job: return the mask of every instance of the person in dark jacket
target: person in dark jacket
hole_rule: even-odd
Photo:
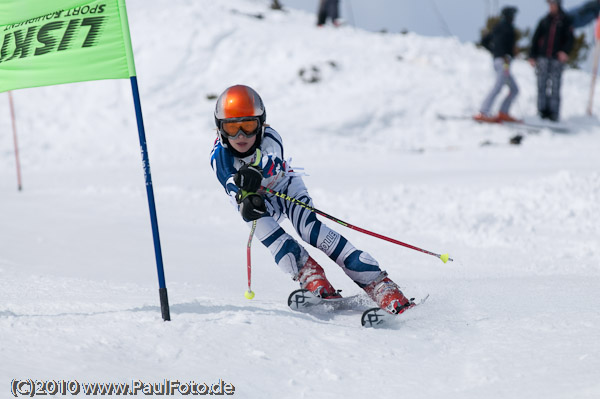
[[[530,64],[536,68],[538,91],[537,109],[541,118],[553,121],[559,121],[561,76],[565,64],[568,60],[568,53],[573,49],[574,41],[572,18],[563,11],[560,0],[548,0],[549,8],[549,13],[541,19],[532,38],[529,59]]]
[[[517,8],[508,6],[502,9],[500,21],[494,27],[482,40],[482,45],[492,53],[493,57],[494,68],[496,72],[496,81],[493,87],[485,99],[478,114],[473,117],[475,120],[483,122],[518,122],[518,120],[509,115],[509,109],[514,99],[518,93],[518,87],[513,77],[510,72],[510,64],[515,54],[516,34],[513,23]],[[509,87],[509,92],[501,104],[499,112],[497,116],[491,116],[490,112],[494,101],[505,84]]]
[[[321,27],[325,24],[327,19],[329,18],[335,26],[339,26],[339,20],[338,22],[339,14],[339,0],[320,0],[318,12],[317,17],[317,26]]]

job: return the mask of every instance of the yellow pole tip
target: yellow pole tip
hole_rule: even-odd
[[[253,291],[249,290],[250,291],[246,291],[244,295],[246,299],[249,299],[250,300],[254,298],[255,294]]]
[[[447,263],[447,262],[449,258],[449,254],[443,254],[439,256],[441,257],[439,258],[444,262],[442,263]]]

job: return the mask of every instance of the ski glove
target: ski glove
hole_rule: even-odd
[[[239,205],[239,210],[242,217],[245,221],[253,221],[258,219],[264,215],[267,212],[265,203],[263,197],[259,194],[250,192],[250,193],[240,190],[236,195],[236,200]]]
[[[258,166],[248,164],[244,164],[238,171],[234,176],[234,184],[242,190],[248,192],[256,192],[260,188],[263,176],[262,173],[262,169]]]

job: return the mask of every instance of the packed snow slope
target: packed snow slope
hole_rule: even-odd
[[[9,398],[13,379],[64,380],[86,382],[160,382],[166,379],[211,384],[221,379],[235,386],[234,396],[242,398],[360,398],[364,397],[449,398],[600,398],[600,159],[600,130],[596,117],[584,117],[591,77],[584,71],[564,71],[561,121],[572,133],[530,132],[501,126],[479,125],[467,119],[439,120],[438,114],[461,116],[474,114],[493,82],[491,55],[457,39],[371,33],[346,27],[316,29],[312,13],[269,11],[267,0],[127,1],[149,150],[172,321],[161,321],[156,268],[131,90],[128,81],[100,81],[14,91],[24,190],[18,193],[7,96],[0,103],[0,240],[0,397]],[[309,174],[304,178],[318,208],[347,222],[438,253],[448,252],[455,261],[444,264],[436,258],[333,225],[356,246],[372,254],[411,298],[431,294],[426,304],[408,312],[386,329],[363,329],[359,321],[364,306],[338,313],[327,309],[311,314],[292,312],[286,305],[287,294],[298,286],[278,269],[267,250],[255,240],[252,250],[254,300],[245,300],[247,227],[231,205],[209,166],[209,155],[215,136],[213,117],[214,96],[238,82],[254,87],[266,102],[268,122],[283,136],[287,156]],[[521,92],[511,111],[517,116],[535,119],[535,74],[527,62],[518,59],[512,67]],[[323,265],[334,285],[348,295],[362,293],[327,257],[312,247],[308,251]],[[525,136],[519,147],[507,144],[516,133]]]

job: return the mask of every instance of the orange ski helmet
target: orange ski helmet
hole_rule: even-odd
[[[263,132],[263,127],[266,117],[266,111],[262,100],[256,91],[249,87],[244,85],[236,85],[228,88],[221,94],[217,100],[214,115],[216,125],[218,129],[219,135],[224,146],[227,146],[229,136],[223,129],[223,123],[230,122],[257,121],[257,147],[260,143]]]

